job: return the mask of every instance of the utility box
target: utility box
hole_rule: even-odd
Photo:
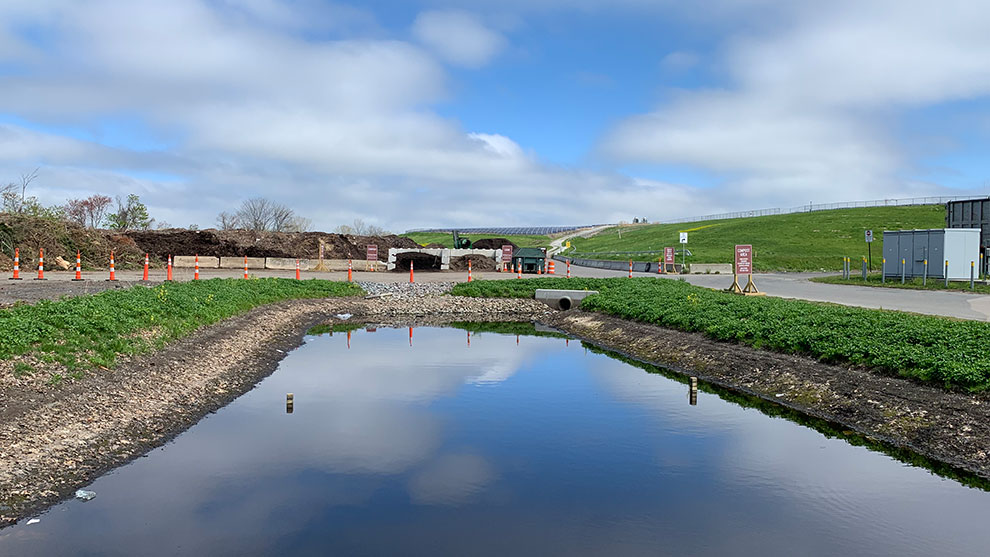
[[[523,273],[547,273],[544,267],[546,258],[546,252],[541,248],[518,248],[514,250],[512,259],[513,269],[520,265]]]
[[[925,259],[928,263],[927,277],[944,279],[948,260],[948,280],[969,280],[971,275],[971,263],[979,266],[980,242],[980,228],[948,228],[943,229],[883,231],[883,256],[886,261],[882,268],[885,276],[895,278],[903,275],[908,278],[921,277],[925,275]]]
[[[946,202],[946,228],[977,228],[981,230],[980,247],[987,258],[984,262],[984,272],[988,272],[986,267],[990,262],[990,197],[970,199]]]

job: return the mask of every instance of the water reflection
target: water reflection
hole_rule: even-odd
[[[68,501],[42,516],[42,523],[0,531],[0,555],[86,554],[531,554],[888,555],[977,555],[990,539],[979,524],[990,509],[990,496],[785,420],[775,419],[688,386],[689,405],[684,403],[685,385],[547,335],[539,338],[504,328],[501,333],[421,328],[412,330],[382,328],[375,331],[350,328],[340,334],[312,337],[259,386],[163,448],[94,482],[97,498],[87,503]],[[287,393],[293,393],[293,413],[281,409]]]

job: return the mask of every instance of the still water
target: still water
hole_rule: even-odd
[[[985,555],[990,543],[990,494],[808,428],[701,392],[691,407],[686,385],[597,353],[565,339],[485,332],[472,334],[457,328],[416,328],[412,340],[406,328],[311,336],[256,388],[158,450],[108,474],[87,487],[98,494],[92,501],[69,500],[40,515],[40,523],[0,529],[0,555],[564,555]],[[293,413],[286,413],[285,396],[294,393]]]

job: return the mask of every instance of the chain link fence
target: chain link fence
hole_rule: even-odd
[[[943,204],[952,201],[974,199],[973,195],[967,196],[938,196],[890,199],[814,204],[810,204],[787,208],[772,208],[756,210],[731,212],[666,220],[659,221],[663,223],[681,223],[701,221],[730,219],[799,213],[839,209],[899,206],[928,205]]]

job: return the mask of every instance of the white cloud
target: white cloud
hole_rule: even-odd
[[[732,175],[726,188],[739,198],[770,205],[871,198],[932,192],[932,186],[907,181],[902,177],[912,171],[904,143],[892,131],[902,109],[990,95],[990,59],[983,55],[990,47],[990,38],[979,24],[990,16],[990,5],[970,2],[951,2],[949,6],[921,1],[895,1],[806,3],[785,14],[790,20],[774,29],[729,39],[724,58],[732,82],[723,90],[685,93],[650,113],[625,119],[603,141],[603,150],[621,161],[685,164]]]
[[[456,11],[428,11],[420,14],[416,19],[412,28],[413,35],[420,41],[452,64],[474,68],[483,66],[496,56],[506,45],[506,40],[502,35],[487,28],[476,16],[466,12]]]

